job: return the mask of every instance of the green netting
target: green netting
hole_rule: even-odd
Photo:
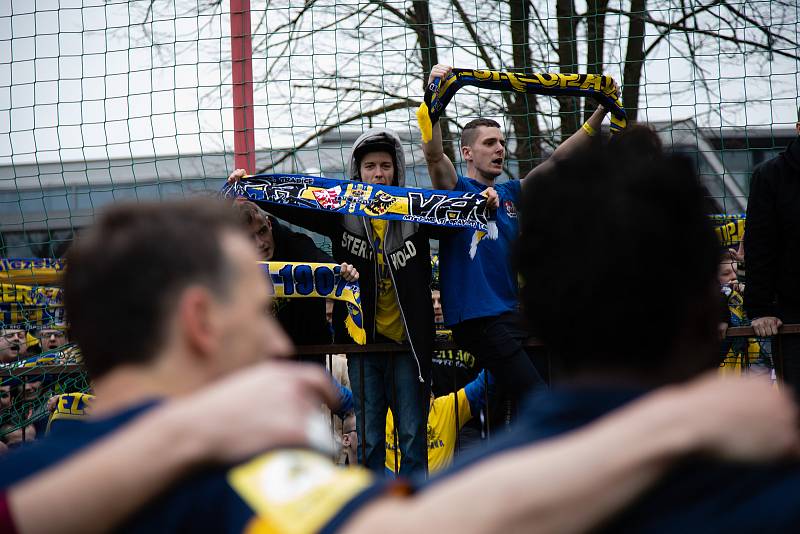
[[[800,82],[797,39],[800,9],[794,0],[732,1],[642,0],[513,0],[490,2],[471,0],[361,1],[251,0],[251,15],[256,171],[277,170],[343,176],[350,143],[365,127],[384,125],[399,131],[406,145],[408,183],[429,186],[414,116],[427,72],[437,61],[463,67],[534,72],[605,72],[620,82],[629,119],[652,123],[667,145],[694,157],[718,212],[736,214],[744,212],[752,166],[774,156],[794,137]],[[227,0],[121,1],[85,0],[11,0],[0,3],[0,258],[58,258],[77,230],[88,223],[97,209],[116,201],[184,196],[217,189],[234,166],[230,4]],[[564,138],[576,130],[591,111],[591,104],[571,97],[554,98],[466,89],[450,104],[443,124],[447,151],[458,160],[458,130],[470,119],[483,115],[501,121],[509,141],[508,178],[518,178],[548,154]],[[83,387],[80,381],[68,386],[56,375],[58,387]]]

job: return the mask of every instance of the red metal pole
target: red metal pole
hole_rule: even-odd
[[[230,0],[231,41],[233,111],[234,117],[234,142],[235,168],[245,168],[249,173],[255,172],[255,157],[252,56],[250,4],[250,0]]]

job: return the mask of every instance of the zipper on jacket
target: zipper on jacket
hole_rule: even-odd
[[[374,245],[372,241],[372,233],[370,228],[365,219],[362,218],[362,222],[366,233],[366,239],[370,246],[370,248],[373,254],[374,288],[374,296],[375,294],[373,313],[373,327],[372,334],[374,340],[376,333],[376,323],[375,319],[377,314],[377,307],[379,284],[379,274],[377,256]]]
[[[384,260],[391,277],[394,289],[395,297],[401,316],[401,320],[418,370],[418,379],[420,383],[425,383],[421,373],[421,366],[410,335],[405,316],[400,300],[396,282],[387,251],[385,235],[384,237]],[[369,239],[368,240],[372,249],[376,274],[375,281],[375,314],[373,317],[373,339],[374,339],[376,328],[376,323],[375,319],[377,314],[378,288],[379,275],[378,270],[377,252],[372,241],[372,230],[367,223],[366,219],[362,219]],[[388,237],[389,231],[389,225],[393,222],[388,220],[386,234]]]

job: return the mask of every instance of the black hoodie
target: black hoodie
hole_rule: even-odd
[[[276,313],[276,317],[295,345],[315,345],[330,344],[332,340],[331,332],[326,318],[325,299],[321,298],[276,298],[273,302]],[[311,238],[304,234],[292,231],[288,228],[278,223],[274,217],[270,217],[274,242],[274,253],[271,261],[295,261],[325,263],[332,263],[334,259],[319,249]]]
[[[800,314],[800,137],[797,137],[779,156],[760,165],[753,171],[747,214],[745,237],[747,284],[744,301],[747,314],[751,319],[767,316],[776,316],[785,320],[787,312],[792,317]]]

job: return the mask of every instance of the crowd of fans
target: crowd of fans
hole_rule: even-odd
[[[422,148],[434,188],[484,194],[496,215],[498,239],[483,239],[470,258],[470,231],[239,200],[229,206],[171,205],[116,208],[69,251],[66,276],[68,317],[97,397],[74,397],[78,416],[94,411],[111,419],[87,432],[88,443],[132,421],[152,397],[189,394],[214,379],[264,358],[286,355],[295,346],[353,342],[344,326],[345,303],[322,299],[269,298],[269,282],[255,265],[256,260],[337,263],[342,277],[360,284],[367,352],[301,357],[326,369],[338,395],[329,413],[329,436],[312,431],[311,443],[343,465],[366,467],[378,477],[421,477],[450,467],[458,450],[478,448],[494,431],[506,434],[494,446],[508,451],[589,423],[633,397],[620,384],[639,389],[690,379],[707,369],[777,378],[771,336],[797,312],[800,295],[773,282],[787,277],[782,257],[796,253],[796,238],[762,240],[765,223],[778,235],[795,235],[800,204],[785,213],[764,214],[764,198],[750,205],[746,243],[723,251],[713,238],[694,172],[680,159],[666,156],[654,131],[634,125],[598,151],[596,138],[607,111],[600,105],[587,123],[523,179],[498,183],[505,159],[505,139],[498,122],[477,118],[463,128],[460,147],[467,173],[461,176],[444,152],[439,124]],[[0,437],[6,448],[16,448],[45,435],[48,420],[62,408],[63,386],[45,375],[3,377],[0,387]],[[398,136],[390,130],[373,127],[353,144],[348,178],[371,184],[404,186],[404,152]],[[0,338],[0,362],[8,369],[36,364],[35,356],[62,352],[69,342],[67,329],[48,325],[32,330],[5,327]],[[657,334],[648,331],[657,308],[643,299],[653,274],[641,266],[655,264],[665,243],[685,254]],[[128,281],[116,297],[134,303],[130,324],[141,336],[122,347],[112,337],[118,326],[96,306],[103,286],[118,276]],[[711,482],[716,489],[691,510],[708,511],[753,480],[793,483],[794,466],[783,475],[745,474],[726,466]],[[138,529],[195,524],[184,516],[195,503],[170,493],[139,518]],[[647,513],[618,516],[616,526],[635,525],[643,531],[669,516],[666,505],[682,486],[673,479],[645,500]],[[779,195],[788,175],[800,176],[797,140],[777,164],[769,163],[753,180],[772,180],[768,186],[753,186],[754,195]],[[52,439],[51,457],[6,466],[4,486],[24,479],[26,469],[43,468],[79,449],[79,443]],[[211,524],[223,531],[248,521],[248,511],[217,492],[218,474],[206,481],[209,494],[222,498],[224,513]],[[583,385],[612,383],[614,394],[579,391],[547,393],[559,381]],[[619,317],[626,319],[624,339],[611,344],[596,343]],[[329,237],[333,245],[330,255],[286,222]],[[671,194],[679,201],[678,213],[659,218],[659,199]],[[758,336],[726,339],[727,328],[752,324]],[[144,275],[131,258],[157,262],[161,273]],[[577,233],[571,217],[597,222],[597,230]],[[603,317],[585,322],[591,301],[604,302]],[[783,358],[790,373],[799,363],[790,343]],[[166,290],[179,299],[175,310],[163,303]],[[448,75],[449,67],[437,65],[429,81]],[[106,255],[102,244],[113,239],[119,249]],[[370,344],[392,345],[393,350],[369,352]],[[240,168],[228,177],[233,183],[248,174]],[[439,254],[431,257],[430,240],[439,240]],[[707,288],[715,275],[718,286],[710,299]],[[532,336],[541,337],[545,348],[527,342]],[[435,350],[436,339],[456,348]],[[756,287],[757,304],[749,303],[751,287]],[[200,226],[204,235],[185,243]],[[641,229],[644,219],[659,221]],[[524,398],[542,399],[526,406]]]
[[[51,411],[48,407],[57,392],[63,392],[63,387],[75,387],[73,379],[59,380],[56,376],[41,374],[36,368],[42,364],[75,363],[77,350],[68,344],[67,331],[64,325],[42,325],[30,330],[15,324],[13,328],[3,328],[0,340],[0,360],[2,368],[20,370],[16,375],[0,376],[0,452],[15,448],[45,435],[49,416]]]

